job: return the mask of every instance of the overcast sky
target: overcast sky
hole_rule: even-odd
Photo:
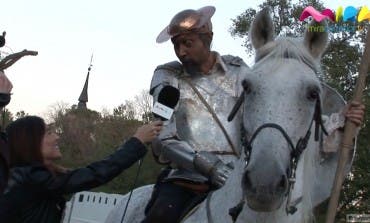
[[[14,113],[21,110],[33,115],[45,116],[50,107],[58,103],[77,104],[86,76],[91,54],[94,54],[93,65],[90,76],[89,87],[89,98],[88,107],[99,112],[104,109],[111,110],[128,99],[132,99],[143,89],[148,89],[153,71],[156,66],[176,59],[170,41],[159,45],[155,41],[156,36],[169,22],[174,15],[181,10],[190,8],[195,9],[208,5],[216,6],[216,11],[212,19],[214,30],[213,49],[223,54],[231,54],[240,56],[250,65],[251,60],[244,51],[241,39],[233,39],[228,32],[233,19],[247,8],[256,6],[264,1],[238,0],[190,0],[182,1],[168,0],[164,1],[82,0],[66,0],[62,1],[42,0],[10,0],[1,2],[0,25],[0,32],[6,30],[7,45],[0,51],[17,52],[25,49],[38,51],[39,55],[35,57],[27,56],[5,71],[14,86],[12,100],[8,108]],[[357,7],[370,4],[369,0],[358,0],[354,1],[342,0],[341,2],[325,0],[325,6],[334,10],[339,6],[345,7],[351,5]]]

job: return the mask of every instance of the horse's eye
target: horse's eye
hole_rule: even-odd
[[[244,92],[248,94],[248,92],[249,94],[251,90],[251,86],[250,82],[244,79],[242,82],[242,86],[244,90]]]
[[[319,89],[318,89],[314,87],[315,88],[309,88],[307,92],[307,99],[311,101],[314,101],[318,99],[319,95]]]

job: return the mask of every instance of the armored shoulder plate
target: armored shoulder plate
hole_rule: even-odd
[[[183,67],[181,63],[177,61],[171,61],[171,62],[157,66],[156,70],[155,68],[155,73],[158,69],[159,70],[163,69],[178,75],[182,73],[183,69]]]
[[[243,66],[241,65],[247,66],[243,60],[243,59],[237,56],[227,55],[223,55],[222,58],[226,64],[228,64],[236,66]]]
[[[183,68],[181,64],[177,61],[173,61],[162,65],[160,65],[154,70],[154,74],[151,83],[150,90],[150,94],[153,95],[154,91],[154,89],[158,86],[162,84],[165,85],[170,85],[176,88],[178,88],[178,83],[177,79],[179,75],[183,72]]]

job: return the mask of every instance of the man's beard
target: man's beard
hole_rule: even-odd
[[[190,74],[196,74],[200,73],[200,64],[194,61],[195,60],[187,59],[183,59],[179,60],[181,61],[186,71]]]

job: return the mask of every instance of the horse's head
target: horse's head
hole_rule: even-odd
[[[245,130],[247,165],[243,176],[242,185],[249,206],[252,210],[265,212],[278,209],[287,196],[291,184],[289,178],[295,170],[296,164],[303,147],[298,148],[297,143],[301,140],[301,144],[306,143],[311,138],[309,131],[313,125],[320,120],[320,98],[322,90],[318,76],[320,69],[320,58],[327,44],[328,34],[324,32],[306,32],[303,39],[283,38],[274,39],[273,26],[268,10],[262,10],[256,17],[251,26],[250,35],[256,53],[255,64],[243,82],[244,93],[243,114],[243,125]]]

